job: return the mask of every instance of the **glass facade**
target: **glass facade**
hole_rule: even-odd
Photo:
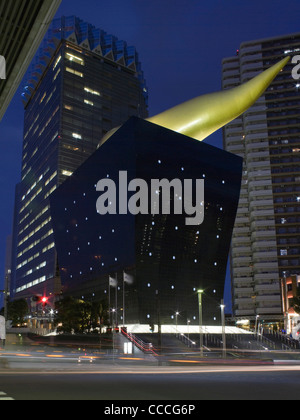
[[[133,117],[103,145],[62,185],[50,196],[54,234],[64,293],[91,299],[111,299],[111,307],[118,308],[118,322],[122,324],[123,308],[123,284],[124,272],[133,277],[133,284],[125,284],[125,310],[127,323],[158,324],[158,316],[163,324],[175,323],[175,312],[179,312],[178,323],[186,325],[188,321],[199,324],[198,298],[197,291],[203,288],[203,321],[208,325],[220,325],[220,305],[223,298],[227,262],[233,226],[236,214],[241,182],[242,160],[237,156]],[[186,214],[152,214],[151,209],[145,214],[97,214],[96,203],[100,193],[96,191],[98,181],[105,179],[113,180],[119,186],[119,171],[127,171],[128,180],[139,179],[146,181],[149,188],[153,179],[180,180],[183,184],[186,179],[204,179],[205,189],[205,200],[203,204],[205,211],[204,222],[199,225],[186,226]],[[109,277],[118,280],[118,288],[109,287]],[[171,201],[184,199],[172,192]],[[149,207],[152,202],[149,196]]]
[[[12,293],[16,298],[42,294],[52,295],[60,292],[60,283],[50,210],[49,198],[56,188],[68,178],[96,149],[98,144],[105,133],[128,120],[133,115],[147,117],[147,99],[144,85],[141,81],[141,74],[136,70],[140,67],[135,49],[133,62],[117,62],[114,57],[107,58],[101,55],[102,51],[91,50],[91,45],[78,46],[79,39],[78,24],[83,31],[83,22],[76,18],[70,18],[68,29],[76,28],[78,37],[71,39],[67,31],[68,18],[61,18],[54,21],[47,37],[31,70],[28,82],[23,94],[25,109],[22,167],[22,178],[17,190],[15,207],[12,288]]]

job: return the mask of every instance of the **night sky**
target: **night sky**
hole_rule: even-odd
[[[56,16],[75,15],[136,47],[141,61],[149,91],[149,110],[151,116],[194,97],[221,89],[221,63],[223,58],[234,55],[242,42],[300,32],[300,0],[149,0],[63,0]],[[21,100],[21,91],[23,82],[0,125],[0,140],[1,144],[0,169],[0,289],[3,288],[5,249],[6,236],[11,233],[14,201],[14,191],[16,183],[20,180],[24,111]],[[222,149],[222,136],[220,131],[205,141]],[[229,280],[225,299],[229,305]]]

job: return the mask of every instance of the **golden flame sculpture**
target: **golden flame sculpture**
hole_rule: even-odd
[[[287,57],[246,83],[232,89],[200,96],[179,105],[146,120],[150,122],[201,141],[213,133],[241,115],[255,103],[265,91],[279,73],[289,61],[291,57]],[[102,140],[100,144],[101,145],[118,130],[119,127],[110,131]]]

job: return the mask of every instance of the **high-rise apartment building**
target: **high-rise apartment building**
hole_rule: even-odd
[[[14,222],[12,291],[15,298],[29,297],[35,294],[45,294],[49,296],[60,291],[57,261],[50,213],[49,196],[61,184],[94,152],[104,134],[113,128],[125,122],[132,116],[147,117],[147,91],[137,52],[134,47],[128,47],[126,43],[75,17],[64,17],[53,21],[30,72],[28,83],[23,94],[25,109],[24,134],[21,181],[16,190],[15,218]]]
[[[231,259],[233,314],[237,317],[249,317],[253,320],[259,318],[266,321],[278,321],[283,320],[280,287],[280,278],[300,273],[300,99],[299,84],[292,76],[292,62],[281,72],[258,102],[242,116],[231,123],[224,130],[224,146],[227,151],[237,154],[244,158],[243,178],[238,213],[232,240]],[[235,57],[223,59],[223,88],[227,89],[245,82],[288,55],[292,56],[300,54],[300,33],[285,36],[242,43]]]

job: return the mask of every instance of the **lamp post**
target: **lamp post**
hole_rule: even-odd
[[[202,299],[202,295],[204,292],[204,290],[200,289],[197,292],[198,296],[199,312],[199,326],[200,344],[200,356],[203,357],[203,333],[202,329],[203,325],[203,318]]]
[[[179,313],[177,310],[175,314],[176,324],[176,336],[178,333],[178,317]]]
[[[221,303],[220,308],[221,306],[221,310],[222,328],[222,332],[223,350],[223,358],[226,358],[226,339],[225,322],[225,313],[224,308],[225,310],[224,300],[222,300]]]
[[[187,321],[188,333],[188,338],[189,340],[190,332],[189,333],[190,329],[189,331],[190,322],[191,322],[189,318]]]

